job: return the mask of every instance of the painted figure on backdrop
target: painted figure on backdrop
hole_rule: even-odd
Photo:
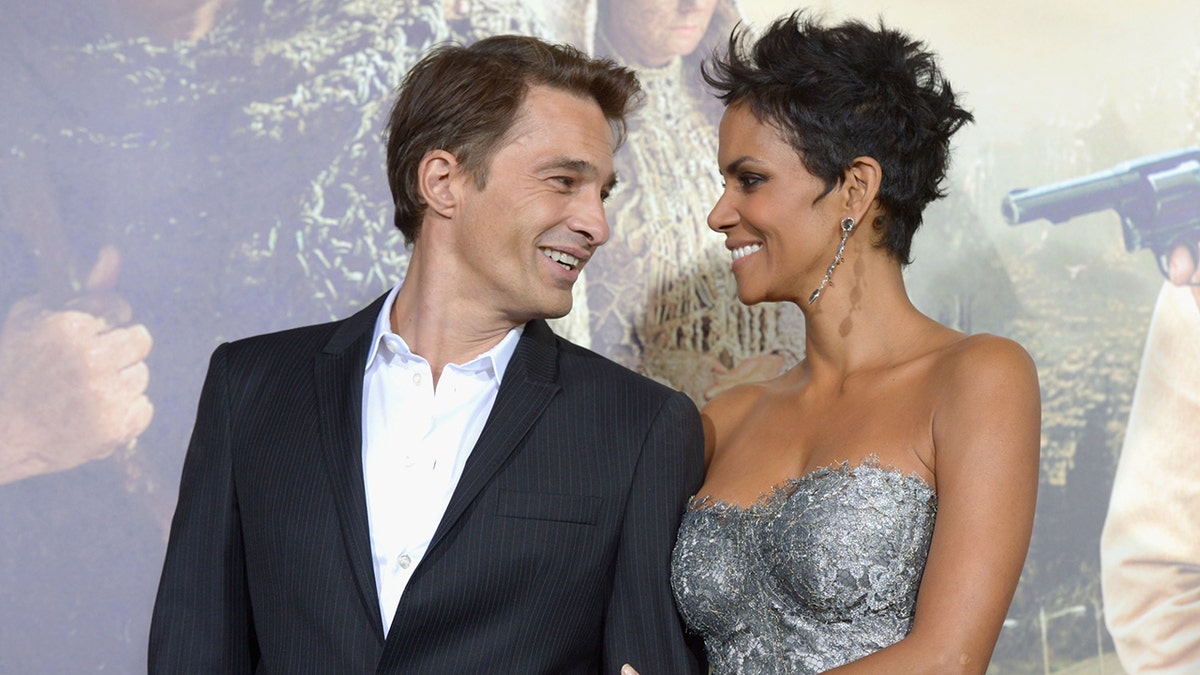
[[[710,162],[716,151],[716,125],[720,115],[720,104],[704,89],[699,77],[700,63],[741,18],[734,0],[591,0],[581,14],[595,17],[594,52],[635,68],[647,94],[647,104],[631,119],[627,150],[616,160],[623,183],[613,195],[609,212],[614,234],[610,247],[589,268],[586,279],[586,314],[573,310],[567,334],[589,340],[591,347],[634,369],[681,389],[700,403],[736,383],[769,377],[797,361],[803,350],[803,325],[796,308],[783,306],[750,307],[739,303],[721,243],[705,225],[706,213],[721,191],[721,177]]]
[[[771,380],[738,386],[719,395],[704,410],[707,463],[706,480],[684,516],[674,554],[672,582],[684,621],[704,638],[713,673],[985,672],[1019,577],[1030,539],[1038,484],[1040,403],[1036,369],[1024,349],[1005,338],[954,331],[919,313],[907,296],[902,272],[926,204],[942,196],[952,134],[973,118],[959,104],[928,48],[897,30],[851,21],[829,26],[798,12],[775,22],[757,39],[740,30],[705,75],[727,106],[720,127],[718,160],[726,185],[707,222],[725,238],[739,297],[745,303],[790,302],[804,311],[806,356],[796,367]]]
[[[391,88],[430,45],[449,39],[472,40],[495,31],[546,32],[538,13],[513,0],[483,2],[306,0],[287,4],[252,0],[102,3],[50,0],[10,7],[0,31],[0,81],[5,91],[0,132],[0,484],[0,567],[9,581],[0,591],[0,670],[19,672],[135,671],[143,667],[150,609],[178,472],[208,352],[222,340],[291,323],[331,317],[391,286],[407,264],[402,238],[390,225],[390,205],[377,138],[384,125]]]
[[[573,283],[610,232],[602,205],[616,181],[612,154],[623,138],[625,115],[641,94],[632,71],[535,38],[499,35],[470,45],[440,47],[409,70],[389,118],[387,174],[396,205],[395,222],[413,252],[403,282],[349,319],[222,344],[213,355],[188,453],[150,636],[150,673],[203,672],[614,673],[624,660],[635,659],[662,673],[699,673],[698,661],[685,640],[668,581],[671,546],[685,502],[703,477],[700,417],[690,399],[555,336],[543,320],[570,311]]]
[[[1101,540],[1101,572],[1105,619],[1123,667],[1132,674],[1183,675],[1200,671],[1200,508],[1200,474],[1195,443],[1200,436],[1200,348],[1200,268],[1195,240],[1173,248],[1168,265],[1169,282],[1163,285],[1151,321]]]
[[[0,270],[0,310],[5,314],[0,332],[0,504],[0,565],[6,580],[0,589],[0,670],[7,672],[135,672],[142,662],[155,574],[164,548],[165,497],[155,462],[169,455],[170,398],[162,388],[189,357],[160,334],[167,302],[147,303],[149,290],[171,296],[171,284],[193,281],[174,270],[155,279],[145,273],[159,262],[163,251],[137,251],[161,238],[199,258],[206,249],[179,240],[182,233],[168,226],[168,215],[183,215],[189,203],[175,190],[161,189],[168,174],[188,191],[195,162],[177,150],[169,161],[163,130],[173,122],[157,116],[183,96],[174,77],[188,69],[178,53],[208,33],[224,13],[212,3],[177,3],[178,14],[163,16],[149,3],[51,2],[10,6],[0,32],[0,79],[6,92],[0,128]],[[186,337],[202,334],[191,326],[178,328]],[[209,275],[216,267],[197,263]]]

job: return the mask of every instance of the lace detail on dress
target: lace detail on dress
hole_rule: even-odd
[[[782,501],[786,501],[799,485],[807,481],[816,480],[831,472],[849,475],[864,469],[874,469],[896,474],[921,483],[933,490],[920,476],[912,472],[906,473],[896,467],[882,464],[876,454],[870,454],[857,464],[852,465],[848,460],[816,468],[797,477],[790,478],[762,493],[755,502],[748,506],[744,506],[715,498],[710,495],[693,495],[687,503],[687,510],[711,509],[722,512],[737,511],[770,510]]]
[[[707,497],[693,498],[683,519],[673,557],[672,583],[681,612],[689,627],[704,637],[713,673],[818,673],[859,658],[900,640],[909,630],[935,518],[937,501],[934,489],[917,476],[882,467],[874,457],[855,467],[845,462],[786,481],[746,508]]]

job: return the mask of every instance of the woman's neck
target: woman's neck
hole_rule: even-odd
[[[809,305],[806,297],[799,303],[806,323],[806,358],[812,370],[847,374],[856,370],[877,367],[905,359],[938,324],[918,311],[907,295],[900,264],[878,248],[859,255],[846,255],[846,262],[835,270],[832,286],[826,288],[816,302]]]

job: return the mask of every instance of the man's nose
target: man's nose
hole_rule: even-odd
[[[568,224],[571,229],[582,234],[588,241],[592,248],[599,247],[608,241],[611,233],[607,220],[602,199],[598,194],[587,199],[580,207],[579,211],[568,220]]]

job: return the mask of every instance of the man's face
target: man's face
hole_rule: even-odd
[[[481,302],[479,307],[507,323],[520,324],[532,319],[564,316],[572,305],[571,289],[585,263],[610,234],[602,203],[614,184],[612,130],[596,102],[557,89],[532,86],[513,125],[488,166],[486,186],[480,190],[469,176],[462,176],[462,204],[454,220],[453,249],[464,297]]]

